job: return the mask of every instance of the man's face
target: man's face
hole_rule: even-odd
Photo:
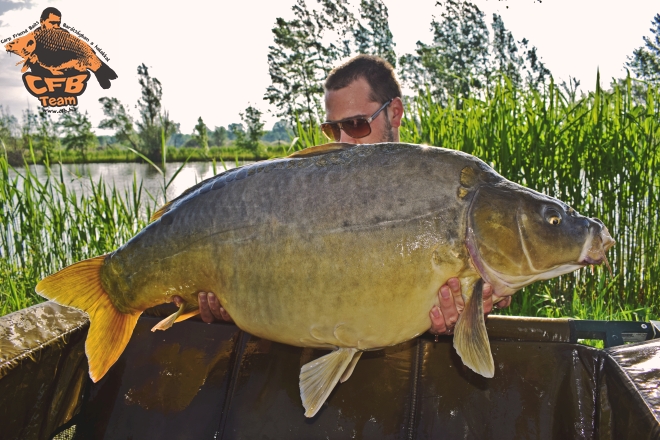
[[[44,20],[41,21],[41,26],[45,29],[51,29],[56,28],[54,29],[60,28],[61,19],[62,18],[52,13],[50,13],[48,18]]]
[[[384,103],[370,101],[371,88],[366,80],[362,78],[358,78],[346,87],[338,90],[326,91],[325,97],[326,121],[332,122],[352,117],[359,116],[367,118],[372,116]],[[357,139],[352,138],[342,130],[339,142],[344,142],[354,144],[362,144],[384,142],[399,142],[399,126],[403,108],[400,98],[396,99],[370,123],[371,132],[368,136]]]

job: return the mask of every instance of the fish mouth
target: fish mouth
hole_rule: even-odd
[[[587,265],[598,265],[604,262],[607,263],[605,252],[615,244],[615,240],[611,236],[605,226],[602,226],[600,234],[590,237],[585,244],[582,252],[578,260],[580,264]]]
[[[599,235],[590,237],[585,244],[585,245],[578,261],[582,266],[593,265],[599,265],[604,263],[608,270],[611,276],[613,276],[612,270],[605,253],[609,249],[615,244],[615,240],[611,236],[607,228],[603,224]]]

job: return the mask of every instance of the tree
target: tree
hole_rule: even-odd
[[[37,147],[42,153],[44,157],[49,157],[59,144],[58,134],[56,124],[54,124],[48,112],[46,112],[44,108],[40,108],[39,111],[37,121],[37,130],[35,136]]]
[[[227,139],[227,135],[228,135],[226,127],[220,126],[219,127],[215,127],[211,135],[212,141],[213,141],[213,145],[218,146],[223,146]]]
[[[524,58],[519,55],[519,50],[514,38],[510,31],[505,28],[502,18],[499,14],[493,14],[492,31],[493,29],[492,56],[492,61],[494,69],[504,75],[517,86],[521,85],[522,81],[521,73],[524,63]]]
[[[489,54],[489,33],[484,14],[477,6],[467,1],[455,0],[447,0],[439,22],[434,18],[431,23],[433,34],[433,44],[417,43],[416,55],[407,55],[400,59],[402,78],[415,84],[428,84],[435,95],[443,101],[447,100],[448,96],[456,96],[467,97],[472,90],[480,91],[485,88],[489,74],[488,66]]]
[[[266,132],[262,139],[267,142],[282,141],[290,141],[291,137],[292,129],[289,123],[284,119],[276,121],[273,127],[270,131]]]
[[[33,112],[29,107],[23,113],[23,123],[21,127],[21,136],[23,143],[23,148],[28,149],[31,143],[34,149],[33,141],[38,131],[38,126],[39,126],[37,114]]]
[[[262,112],[252,106],[248,106],[244,113],[240,113],[241,118],[245,124],[247,128],[246,132],[236,130],[235,135],[237,136],[235,143],[238,147],[246,149],[256,154],[258,150],[259,143],[259,139],[263,136],[264,132],[263,128],[264,124],[261,120]]]
[[[136,150],[153,160],[161,160],[162,137],[166,140],[179,130],[179,125],[170,120],[168,113],[162,109],[162,86],[159,80],[150,76],[146,64],[141,64],[137,70],[141,92],[141,97],[138,101],[137,106],[141,119],[135,122],[123,105],[115,98],[102,97],[98,100],[102,105],[106,118],[99,124],[99,128],[115,129],[115,135],[120,142],[127,142]]]
[[[84,115],[76,110],[68,113],[64,113],[61,117],[58,124],[62,128],[65,135],[62,141],[65,147],[69,150],[77,150],[81,155],[84,161],[86,159],[86,154],[89,149],[97,144],[97,138],[91,129],[92,125],[89,119],[87,111]]]
[[[629,56],[626,65],[634,73],[636,77],[654,84],[660,84],[660,14],[656,14],[652,22],[653,26],[650,30],[652,34],[652,37],[644,36],[643,38],[645,45],[635,49],[632,56]]]
[[[194,128],[192,137],[195,140],[199,147],[204,149],[204,151],[208,153],[208,129],[200,115],[197,125]]]
[[[520,43],[524,49],[525,64],[524,64],[523,69],[525,72],[525,83],[531,88],[538,90],[544,85],[551,76],[551,72],[541,60],[537,53],[537,48],[534,46],[528,48],[529,42],[525,37]]]
[[[20,137],[21,133],[18,122],[16,117],[6,112],[1,104],[0,107],[0,140],[4,145],[4,147],[11,151],[15,151],[19,149],[19,145],[18,138]]]
[[[245,134],[245,130],[242,123],[232,123],[228,125],[228,139],[231,140],[236,140],[238,136],[238,133],[242,133]]]
[[[328,74],[340,59],[348,57],[355,52],[381,56],[396,66],[393,37],[389,27],[387,8],[382,0],[360,0],[359,19],[351,11],[347,0],[317,0],[316,9],[309,8],[305,0],[297,0],[292,9],[296,18],[292,20],[277,18],[276,25],[273,29],[274,43],[269,49],[268,59],[271,84],[267,89],[264,99],[277,107],[277,116],[286,118],[291,125],[295,125],[298,121],[313,128],[324,116],[323,93],[323,83]]]
[[[415,54],[407,54],[401,57],[399,71],[401,79],[415,88],[426,85],[441,102],[446,102],[450,96],[466,97],[471,94],[487,93],[492,83],[501,75],[505,76],[517,86],[526,85],[535,88],[541,87],[550,76],[550,72],[539,58],[535,47],[529,48],[527,39],[516,42],[511,32],[506,29],[500,15],[494,13],[490,32],[486,23],[484,14],[476,5],[464,0],[447,0],[444,4],[436,3],[443,8],[440,20],[433,20],[431,24],[434,37],[432,45],[418,42]]]
[[[394,49],[395,44],[393,40],[393,36],[389,27],[388,14],[388,10],[385,4],[380,0],[361,0],[360,5],[360,13],[361,19],[354,27],[353,33],[358,53],[378,56],[386,60],[395,67],[396,65],[396,55]],[[366,22],[366,27],[362,22]]]
[[[292,9],[296,18],[290,21],[280,18],[276,18],[276,27],[272,29],[274,36],[274,45],[269,46],[268,61],[271,84],[267,89],[264,99],[278,108],[277,116],[286,118],[293,123],[297,116],[302,122],[314,125],[323,113],[322,97],[323,93],[323,81],[337,60],[350,54],[349,41],[345,38],[354,18],[349,11],[345,0],[318,0],[323,11],[310,10],[304,0],[297,0]],[[327,36],[332,33],[335,39]]]
[[[103,111],[107,118],[100,122],[99,128],[105,128],[115,130],[115,136],[118,141],[130,144],[135,150],[142,151],[140,137],[135,129],[133,119],[127,111],[123,104],[116,98],[111,98],[103,97],[98,100],[102,105]]]

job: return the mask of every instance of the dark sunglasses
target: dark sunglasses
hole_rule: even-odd
[[[386,102],[369,118],[361,117],[352,117],[333,122],[325,122],[320,125],[323,132],[330,140],[339,141],[341,136],[341,130],[343,130],[346,134],[352,138],[357,139],[365,137],[371,134],[371,129],[370,124],[379,114],[383,110],[392,102],[394,97]]]

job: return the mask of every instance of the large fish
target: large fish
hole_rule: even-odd
[[[583,217],[562,202],[506,180],[480,160],[468,154],[440,148],[403,144],[350,145],[333,144],[307,149],[286,158],[261,162],[234,169],[201,182],[158,211],[153,222],[119,249],[107,255],[76,263],[42,280],[35,289],[46,298],[87,311],[91,321],[86,347],[91,378],[97,382],[120,356],[142,311],[181,295],[187,303],[153,329],[163,329],[198,312],[197,292],[212,290],[240,328],[259,337],[291,345],[332,349],[331,353],[303,366],[300,375],[301,397],[308,417],[315,415],[338,381],[349,377],[362,352],[401,343],[425,332],[430,326],[429,312],[437,300],[437,289],[452,277],[460,278],[466,305],[455,329],[454,346],[465,364],[483,376],[493,377],[494,367],[483,316],[481,290],[482,279],[491,284],[498,295],[510,295],[526,285],[605,261],[605,251],[615,243],[600,220]]]

